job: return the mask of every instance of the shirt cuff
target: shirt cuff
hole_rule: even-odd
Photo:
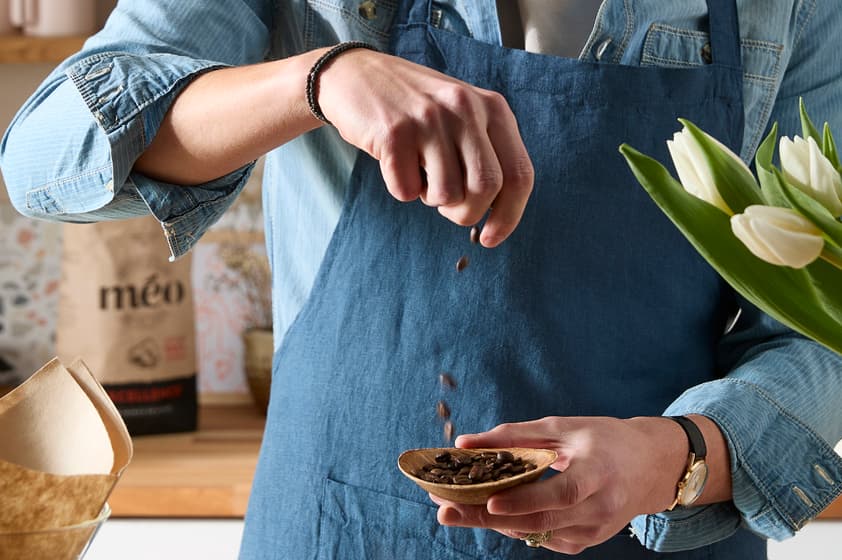
[[[200,185],[186,187],[153,180],[139,173],[134,173],[129,177],[136,190],[152,214],[161,222],[171,254],[170,261],[178,259],[189,251],[213,223],[215,223],[231,205],[245,186],[254,168],[254,161],[252,163],[216,180]]]
[[[665,415],[701,414],[716,422],[726,439],[730,453],[733,497],[732,502],[637,517],[632,524],[636,536],[646,547],[659,551],[674,551],[703,546],[726,538],[742,526],[765,537],[779,540],[790,537],[808,521],[817,515],[842,493],[842,459],[827,442],[789,412],[758,386],[738,379],[725,378],[697,386],[685,392],[665,411]]]

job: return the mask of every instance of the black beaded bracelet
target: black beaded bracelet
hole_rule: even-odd
[[[347,41],[339,44],[330,49],[321,56],[314,64],[311,68],[308,74],[305,93],[310,111],[317,118],[327,124],[332,124],[325,116],[321,109],[317,99],[318,93],[318,79],[321,72],[329,62],[344,52],[352,49],[361,48],[380,52],[376,47],[367,43],[358,41]]]

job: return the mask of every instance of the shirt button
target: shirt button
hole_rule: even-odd
[[[359,15],[364,18],[368,20],[374,20],[377,16],[376,9],[376,5],[374,1],[370,0],[365,0],[359,5],[358,10]]]
[[[598,45],[595,52],[595,60],[600,61],[606,52],[608,48],[612,42],[612,38],[607,38]]]

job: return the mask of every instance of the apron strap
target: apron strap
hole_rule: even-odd
[[[738,68],[742,68],[740,32],[736,0],[707,0],[709,16],[709,29],[710,43],[713,61],[716,65]]]

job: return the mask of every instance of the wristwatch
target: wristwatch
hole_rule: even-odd
[[[669,418],[678,423],[684,430],[688,438],[690,450],[685,473],[678,482],[676,496],[674,501],[667,511],[671,511],[677,506],[689,506],[695,502],[703,492],[708,476],[708,468],[705,461],[706,447],[703,435],[695,423],[685,416],[670,416]]]

